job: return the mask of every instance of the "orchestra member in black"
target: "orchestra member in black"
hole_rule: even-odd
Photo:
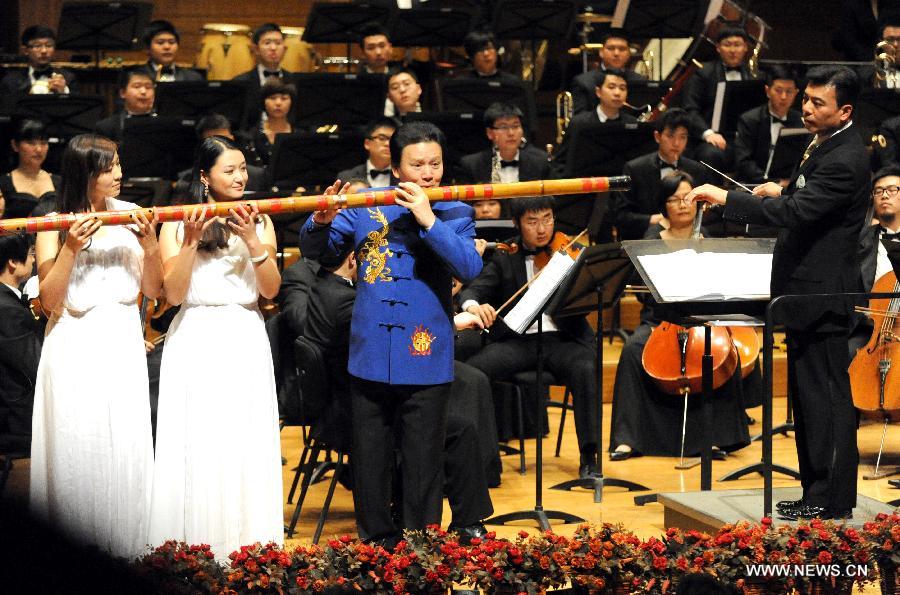
[[[247,106],[259,106],[261,89],[269,78],[283,79],[293,74],[282,67],[282,62],[287,48],[282,31],[276,23],[265,23],[254,30],[252,37],[252,50],[257,62],[256,67],[249,71],[236,76],[232,79],[243,84],[247,87]],[[242,128],[249,128],[257,124],[263,111],[256,109],[248,109]]]
[[[771,283],[771,297],[784,295],[853,292],[859,288],[860,269],[858,245],[871,195],[868,154],[853,124],[854,105],[861,89],[857,74],[843,66],[817,66],[808,71],[802,106],[804,125],[815,137],[786,188],[772,182],[756,187],[753,193],[726,191],[708,184],[694,189],[688,198],[724,205],[724,217],[739,223],[757,223],[781,228],[774,250]],[[848,339],[851,320],[850,303],[837,297],[786,301],[775,315],[787,328],[789,390],[793,396],[795,434],[803,491],[802,500],[778,502],[777,507],[783,518],[850,518],[856,502],[858,454],[856,442],[856,415],[850,393]]]
[[[654,313],[655,301],[648,295],[642,294],[637,297],[642,302],[641,323],[627,340],[622,350],[616,370],[609,441],[610,460],[619,461],[635,456],[678,456],[681,451],[682,422],[684,413],[684,397],[664,393],[644,370],[642,359],[644,348],[653,330],[662,322]],[[683,200],[694,185],[691,175],[675,169],[656,184],[656,210],[662,216],[648,227],[642,239],[690,239],[697,206]],[[716,422],[711,429],[715,457],[721,457],[727,452],[739,449],[749,444],[740,370],[738,365],[735,376],[713,393],[712,403]],[[688,401],[684,454],[692,457],[701,451],[702,420],[701,395],[690,395]]]
[[[422,111],[420,100],[422,93],[422,88],[415,73],[408,69],[400,69],[389,73],[387,83],[387,94],[384,115],[388,117],[401,117],[408,113]]]
[[[32,274],[34,259],[34,249],[28,236],[22,235],[0,236],[0,452],[30,452],[34,391],[43,335],[40,327],[28,306],[27,296],[23,296],[20,287]]]
[[[548,179],[551,173],[547,153],[528,143],[525,137],[524,118],[522,111],[513,104],[498,102],[489,106],[483,117],[486,135],[493,147],[461,158],[456,177],[456,183],[463,184],[505,183]],[[495,152],[499,154],[495,160]]]
[[[696,160],[705,162],[722,171],[729,171],[734,158],[733,149],[722,135],[710,127],[712,120],[718,82],[749,80],[753,78],[746,64],[746,59],[749,54],[749,38],[746,32],[739,27],[727,26],[722,28],[717,37],[716,44],[717,58],[705,64],[686,82],[682,105],[691,117],[691,146]]]
[[[683,171],[691,176],[692,180],[697,181],[705,179],[704,167],[695,161],[683,156],[688,143],[690,120],[686,112],[678,107],[665,111],[657,121],[654,137],[658,145],[658,151],[634,159],[626,163],[622,173],[630,177],[632,182],[628,191],[614,194],[614,221],[618,231],[618,237],[625,240],[642,239],[649,228],[659,223],[664,217],[660,210],[657,198],[661,179],[677,170]]]
[[[394,120],[386,117],[375,120],[366,127],[363,145],[367,155],[367,161],[355,167],[340,171],[336,177],[344,183],[353,179],[367,180],[368,187],[384,187],[397,184],[397,180],[392,174],[391,167],[390,140],[396,130],[397,125]]]
[[[393,65],[391,60],[393,53],[393,47],[388,35],[387,29],[378,23],[370,23],[361,27],[359,45],[363,52],[363,59],[359,66],[359,74],[382,74],[387,75]]]
[[[521,336],[509,329],[499,317],[496,309],[536,274],[535,256],[547,251],[554,234],[553,196],[514,199],[511,206],[512,216],[520,235],[511,240],[521,246],[515,254],[497,251],[479,276],[462,290],[460,297],[463,311],[479,316],[486,327],[490,327],[489,342],[481,351],[467,359],[467,363],[481,370],[493,381],[504,381],[517,372],[535,369],[537,362],[537,322]],[[595,472],[597,400],[594,334],[583,317],[554,320],[545,315],[542,323],[544,367],[572,391],[577,438],[580,452],[579,475],[584,478]]]
[[[873,157],[874,162],[879,166],[886,166],[900,163],[900,114],[884,120],[880,126],[876,137],[876,141],[873,145],[874,152]]]
[[[599,74],[607,70],[623,70],[628,83],[646,81],[647,77],[626,68],[632,56],[627,33],[621,29],[610,29],[602,38],[603,46],[599,52],[600,62],[599,68],[578,75],[573,78],[571,86],[571,91],[573,98],[573,112],[577,114],[596,108],[598,101],[595,90],[599,83]]]
[[[263,86],[260,92],[260,100],[259,107],[265,113],[266,117],[260,121],[253,131],[244,133],[249,139],[246,152],[248,162],[260,167],[269,167],[277,134],[294,132],[295,128],[293,122],[297,97],[297,91],[294,85],[275,78],[270,78]]]
[[[155,20],[150,22],[144,31],[142,37],[143,46],[147,49],[148,62],[139,68],[143,69],[154,82],[180,82],[203,81],[205,77],[199,72],[191,68],[178,67],[175,63],[180,42],[179,32],[171,22],[164,20]]]
[[[0,176],[0,192],[5,198],[5,213],[0,218],[15,218],[28,217],[40,203],[55,206],[58,192],[61,186],[61,179],[58,175],[49,173],[42,167],[47,157],[49,146],[49,135],[45,125],[40,120],[22,119],[16,123],[10,143],[13,151],[17,156],[17,167],[10,172]],[[49,212],[57,209],[49,208]]]
[[[95,125],[95,131],[99,134],[116,142],[121,143],[125,120],[134,117],[151,117],[156,115],[154,110],[155,92],[155,84],[152,77],[145,68],[140,67],[122,70],[118,76],[119,89],[119,96],[123,103],[122,109],[99,121]]]
[[[467,34],[462,44],[472,67],[459,72],[459,77],[500,82],[504,84],[520,85],[523,81],[514,75],[499,69],[498,45],[494,35],[491,31],[476,30]]]
[[[43,25],[33,25],[24,30],[21,37],[22,53],[27,57],[28,67],[24,69],[12,69],[0,81],[0,92],[4,95],[42,94],[63,94],[78,93],[78,88],[74,73],[67,69],[52,66],[56,45],[56,34],[52,29]]]
[[[768,99],[766,103],[741,115],[738,121],[734,144],[736,177],[744,184],[757,184],[766,181],[773,181],[786,187],[796,162],[780,165],[771,161],[781,129],[795,129],[803,127],[801,113],[791,107],[798,93],[797,78],[782,65],[774,65],[768,70],[765,91]]]

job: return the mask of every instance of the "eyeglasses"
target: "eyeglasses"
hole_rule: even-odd
[[[674,197],[670,197],[672,198],[667,199],[666,204],[668,205],[672,205],[680,203],[687,204],[689,203],[687,202],[686,197],[684,198]]]
[[[893,198],[897,197],[900,192],[900,186],[893,185],[895,186],[879,187],[874,187],[872,194],[873,198],[877,199],[883,195],[889,198]]]
[[[522,130],[521,124],[513,124],[515,125],[492,126],[491,129],[500,131],[505,132],[512,132]]]
[[[391,137],[387,135],[381,134],[371,136],[367,137],[369,140],[376,141],[383,143],[387,143],[390,141]]]
[[[554,217],[551,215],[545,217],[541,219],[526,219],[522,221],[522,225],[529,228],[536,228],[541,227],[548,228],[554,226]]]

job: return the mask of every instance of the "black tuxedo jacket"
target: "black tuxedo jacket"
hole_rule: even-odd
[[[29,310],[8,286],[0,284],[0,448],[22,449],[27,453],[30,442],[32,411],[36,378],[42,343],[40,328]]]
[[[656,198],[660,185],[660,168],[657,157],[658,153],[654,152],[634,159],[626,163],[623,169],[623,175],[631,176],[631,185],[628,191],[614,194],[614,222],[618,229],[620,239],[625,240],[642,239],[649,226],[650,217],[660,211]],[[692,176],[696,185],[703,183],[706,179],[704,168],[697,162],[683,156],[678,161],[678,168]]]
[[[464,156],[460,161],[455,178],[456,184],[485,184],[491,182],[491,167],[493,155],[492,149],[488,149]],[[519,181],[527,181],[547,179],[550,177],[550,165],[546,152],[528,144],[519,150]]]
[[[876,225],[872,225],[862,231],[860,238],[859,250],[860,266],[860,280],[861,286],[860,291],[867,292],[871,291],[876,280],[875,276],[877,265],[878,244],[880,237],[880,226]]]
[[[0,81],[0,92],[6,95],[20,95],[29,93],[31,86],[31,81],[28,75],[28,67],[10,70]],[[70,94],[75,94],[79,91],[77,81],[74,72],[64,68],[53,67],[54,72],[62,74],[66,81]]]
[[[573,112],[577,114],[595,109],[598,104],[598,100],[595,89],[599,82],[600,69],[595,69],[578,75],[573,78],[571,86],[571,91],[573,98]],[[625,70],[627,84],[635,82],[648,80],[645,76],[629,70]]]
[[[488,303],[496,308],[504,303],[528,281],[524,254],[521,250],[513,254],[497,251],[483,269],[479,276],[461,291],[459,298],[461,304],[473,299],[480,304]],[[569,317],[555,321],[559,330],[570,338],[589,346],[594,346],[594,335],[584,317]],[[520,336],[506,326],[501,318],[491,327],[491,341],[515,339]],[[516,236],[512,241],[521,245],[521,237]],[[510,307],[514,307],[521,295]]]
[[[296,262],[283,270],[279,293],[276,299],[284,322],[290,335],[296,337],[304,334],[308,312],[308,301],[310,289],[315,282],[320,266],[316,261],[302,257]]]
[[[885,119],[879,129],[879,133],[885,140],[883,148],[880,143],[875,143],[874,148],[874,153],[877,163],[873,164],[878,167],[884,167],[891,163],[900,164],[900,115]]]
[[[735,165],[739,180],[745,183],[763,183],[771,142],[771,121],[767,104],[751,109],[740,116],[737,126],[736,136],[734,141]],[[799,111],[792,109],[788,111],[786,128],[803,128],[803,123]],[[773,170],[769,172],[768,180],[789,179],[792,173],[793,165],[786,168]],[[799,162],[805,147],[801,147],[794,163]]]
[[[243,121],[231,123],[235,128],[246,129],[252,128],[259,123],[262,111],[261,98],[261,87],[257,68],[255,67],[251,70],[236,76],[231,80],[243,84],[247,90]],[[292,72],[282,69],[283,76],[283,80],[289,82]]]
[[[336,177],[343,182],[347,182],[353,179],[359,179],[368,181],[368,174],[366,164],[365,162],[352,168],[346,169],[339,172]],[[394,176],[392,171],[390,175],[390,185],[394,186],[399,183],[399,179]]]
[[[691,126],[690,133],[693,138],[700,139],[704,131],[710,128],[718,83],[726,80],[725,75],[726,70],[721,60],[717,59],[710,62],[706,62],[686,83],[682,102],[682,106],[688,113],[691,119]],[[753,79],[746,65],[742,64],[740,68],[742,80],[749,80]]]
[[[852,292],[858,290],[860,282],[859,241],[871,195],[871,186],[868,155],[856,129],[852,126],[814,148],[808,159],[795,172],[788,186],[779,197],[760,199],[747,193],[732,191],[727,195],[724,217],[739,223],[756,223],[780,228],[772,262],[771,295]],[[783,305],[778,319],[792,329],[820,331],[838,331],[845,330],[849,314],[847,302],[839,299],[823,299],[814,301],[796,302]]]

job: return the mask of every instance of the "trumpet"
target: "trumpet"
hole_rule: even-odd
[[[762,42],[761,40],[756,43],[747,64],[751,76],[755,79],[759,78],[760,73],[759,70],[759,57],[762,47]]]
[[[571,92],[566,91],[558,95],[556,99],[556,125],[557,129],[556,142],[557,146],[562,143],[567,128],[574,114],[574,108],[573,97]]]
[[[893,43],[885,39],[883,39],[876,44],[874,57],[875,75],[874,86],[877,88],[896,88],[900,87],[900,81],[898,78],[896,70],[897,58],[897,48]]]

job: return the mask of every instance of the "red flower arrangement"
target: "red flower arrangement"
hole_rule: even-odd
[[[488,592],[507,592],[532,595],[550,587],[560,587],[568,581],[568,563],[565,553],[567,539],[549,532],[532,536],[521,530],[514,542],[496,538],[495,532],[489,532],[484,539],[473,539],[464,568],[468,581]]]
[[[712,538],[709,534],[693,530],[684,531],[676,528],[669,528],[662,540],[652,537],[640,545],[637,561],[642,570],[642,583],[640,590],[647,593],[660,594],[672,593],[681,577],[689,573],[706,573],[717,577],[716,555],[712,543]]]
[[[288,571],[292,565],[291,555],[280,546],[274,543],[270,543],[264,546],[258,543],[248,546],[243,546],[237,551],[230,554],[230,567],[226,569],[228,581],[232,587],[231,592],[241,593],[253,591],[266,592],[284,592],[290,585]]]
[[[226,578],[222,568],[216,561],[209,545],[191,545],[181,542],[170,540],[136,560],[136,573],[155,587],[158,592],[181,594],[189,594],[218,592],[224,588]]]
[[[383,570],[390,558],[390,554],[382,547],[365,543],[348,535],[344,535],[336,539],[329,540],[327,546],[324,550],[323,561],[325,572],[324,587],[341,591],[363,592],[377,594],[392,594],[392,588],[383,581]],[[318,591],[320,585],[314,583],[314,590]]]
[[[865,523],[863,527],[863,532],[866,539],[872,546],[872,555],[876,562],[882,583],[882,592],[891,592],[887,589],[893,588],[895,592],[900,589],[900,511],[896,510],[891,514],[879,513],[873,521]]]
[[[424,531],[418,532],[404,531],[404,539],[395,547],[383,569],[382,578],[385,582],[390,584],[394,593],[426,593],[443,592],[452,587],[453,583],[463,580],[463,564],[468,554],[468,550],[459,544],[455,536],[449,534],[436,525],[431,525]]]
[[[572,583],[587,589],[590,593],[601,592],[610,587],[619,586],[630,590],[639,586],[641,569],[635,562],[638,548],[641,543],[640,539],[621,525],[605,523],[598,528],[585,523],[578,527],[574,535],[568,541],[565,552],[570,568],[570,575]]]

